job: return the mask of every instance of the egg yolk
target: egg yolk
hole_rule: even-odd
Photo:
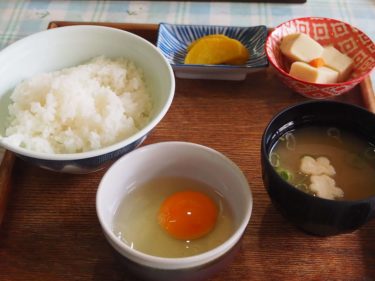
[[[190,240],[199,238],[209,233],[214,228],[218,213],[217,207],[214,201],[208,196],[200,192],[192,191],[184,191],[171,194],[162,204],[159,210],[158,217],[158,221],[162,228],[164,228],[168,234],[177,239],[184,240]]]

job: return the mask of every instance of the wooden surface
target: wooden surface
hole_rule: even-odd
[[[6,207],[11,187],[11,181],[12,171],[15,159],[15,155],[11,152],[9,151],[5,151],[4,156],[1,162],[0,163],[0,228],[4,216],[5,214]]]
[[[147,139],[145,144],[171,140],[195,142],[211,147],[225,154],[238,164],[249,181],[254,199],[253,213],[245,234],[240,252],[233,263],[210,281],[259,280],[352,280],[375,281],[375,219],[359,230],[349,234],[326,238],[307,235],[291,225],[279,214],[271,204],[262,182],[260,160],[260,142],[263,130],[274,114],[287,106],[307,100],[281,84],[271,69],[263,71],[249,75],[247,80],[240,82],[189,80],[177,79],[175,99],[167,115]],[[70,175],[54,173],[37,168],[17,159],[12,174],[13,184],[7,211],[0,230],[0,280],[99,280],[131,280],[103,236],[95,211],[95,196],[97,187],[105,170],[87,175]],[[116,25],[155,41],[157,26],[143,25]],[[364,105],[360,86],[337,100]],[[55,22],[50,27],[63,26],[63,22]]]
[[[364,102],[366,108],[370,111],[374,113],[375,113],[375,96],[372,83],[370,78],[368,77],[367,76],[360,84],[360,86]]]

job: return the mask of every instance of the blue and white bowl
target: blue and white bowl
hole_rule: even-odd
[[[4,135],[11,93],[14,87],[23,80],[28,78],[38,73],[53,71],[80,64],[94,57],[101,55],[108,57],[124,57],[132,61],[143,70],[148,88],[152,91],[153,111],[149,123],[135,134],[112,145],[95,150],[80,153],[64,154],[52,154],[36,152],[10,144],[0,139],[0,145],[13,152],[21,158],[33,164],[43,168],[55,171],[71,173],[86,173],[95,171],[139,146],[166,114],[172,102],[175,88],[175,82],[172,68],[158,49],[148,41],[134,34],[117,29],[99,26],[82,26],[64,27],[43,31],[20,40],[9,46],[0,52],[0,135]]]
[[[176,77],[182,78],[199,79],[230,80],[244,80],[248,73],[260,70],[268,66],[268,60],[265,51],[265,43],[267,36],[267,26],[261,26],[248,27],[226,26],[202,25],[184,25],[161,23],[159,27],[157,42],[157,46],[161,51],[171,65],[175,72]],[[187,53],[187,47],[194,41],[206,35],[212,34],[223,34],[227,36],[240,41],[248,50],[250,54],[250,58],[245,65],[200,65],[184,64],[184,59]]]

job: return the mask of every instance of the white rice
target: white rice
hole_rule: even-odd
[[[97,57],[85,64],[50,73],[39,74],[19,84],[11,95],[11,103],[9,107],[10,123],[5,132],[6,136],[3,140],[14,145],[20,146],[34,151],[46,153],[74,153],[87,151],[109,146],[134,134],[147,124],[151,115],[152,105],[151,97],[144,80],[143,72],[130,61],[122,58],[110,59],[103,57]]]

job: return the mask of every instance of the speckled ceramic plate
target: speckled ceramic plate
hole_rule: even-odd
[[[265,43],[267,36],[267,26],[261,26],[248,27],[228,26],[200,25],[181,25],[160,23],[158,33],[157,46],[173,67],[176,77],[182,78],[199,79],[232,80],[242,80],[246,78],[247,74],[264,68],[268,66],[268,61],[265,52]],[[227,36],[239,40],[249,50],[250,56],[249,60],[243,65],[200,65],[184,64],[184,59],[187,53],[187,48],[192,42],[201,37],[210,34],[223,34]]]

